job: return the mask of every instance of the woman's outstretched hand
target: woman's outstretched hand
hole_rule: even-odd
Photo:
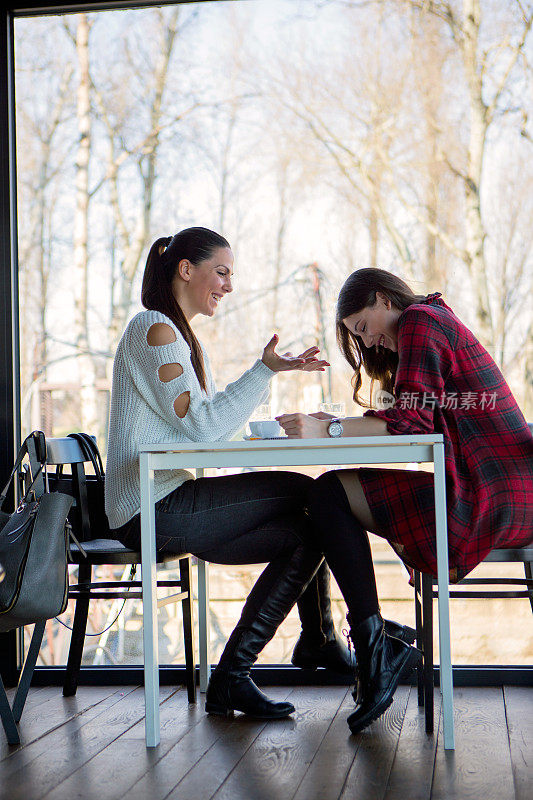
[[[301,413],[295,413],[291,414],[283,414],[275,417],[285,432],[288,438],[323,438],[328,436],[328,428],[330,419],[330,415],[325,415],[325,418],[317,418],[317,415],[308,415]]]
[[[331,365],[326,361],[316,359],[320,349],[315,346],[309,348],[302,353],[296,356],[289,352],[284,354],[279,354],[275,352],[279,337],[275,334],[265,347],[262,356],[262,361],[274,372],[288,371],[292,370],[315,371],[323,371]]]

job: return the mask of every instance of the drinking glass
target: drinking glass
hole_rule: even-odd
[[[333,403],[325,402],[323,403],[319,403],[319,407],[318,410],[332,415],[335,417],[345,417],[345,403]]]
[[[257,407],[254,411],[250,417],[250,421],[256,421],[267,420],[272,419],[270,405],[268,404],[262,404]]]

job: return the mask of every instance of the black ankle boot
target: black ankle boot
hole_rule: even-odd
[[[383,620],[380,614],[374,614],[353,628],[348,615],[351,629],[350,635],[355,647],[358,662],[357,693],[358,708],[348,718],[348,724],[352,733],[357,733],[379,717],[391,705],[394,693],[401,679],[408,676],[421,660],[421,654],[417,649],[386,633]]]
[[[230,636],[219,663],[212,675],[207,688],[205,708],[206,712],[226,716],[235,710],[263,719],[276,719],[285,717],[294,712],[294,706],[288,702],[278,703],[271,701],[251,680],[250,671],[260,652],[271,639],[315,573],[322,560],[322,554],[300,544],[295,550],[264,596],[258,607],[249,598],[243,610],[240,622]]]
[[[205,709],[208,713],[231,717],[233,711],[236,710],[260,719],[279,719],[289,715],[296,710],[290,702],[273,702],[255,685],[250,676],[250,668],[264,644],[263,638],[250,630],[237,627],[233,632],[227,645],[234,650],[233,657],[230,663],[220,663],[211,676],[206,693]]]
[[[291,662],[294,666],[315,671],[319,666],[341,674],[352,675],[355,667],[355,659],[352,653],[334,631],[333,638],[322,644],[317,644],[316,641],[302,633],[293,651]]]
[[[410,645],[414,643],[416,639],[416,630],[406,625],[401,624],[391,620],[384,620],[384,627],[385,633],[402,641],[405,643]]]
[[[323,561],[316,574],[298,600],[298,609],[302,626],[302,632],[292,654],[291,663],[300,668],[314,670],[321,667],[343,674],[353,674],[355,663],[352,653],[336,633],[331,608],[330,579],[330,571],[325,561]]]
[[[311,635],[302,632],[292,654],[291,662],[294,666],[304,669],[315,670],[319,667],[327,668],[340,674],[352,675],[357,663],[354,651],[347,647],[334,630],[333,638],[322,643],[317,642]],[[414,643],[416,639],[416,631],[408,626],[402,625],[391,620],[384,620],[384,629],[386,633],[409,645]]]

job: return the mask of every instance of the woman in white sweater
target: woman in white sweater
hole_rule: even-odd
[[[211,374],[208,357],[189,324],[199,314],[212,317],[224,296],[232,290],[233,255],[227,240],[206,228],[188,228],[172,237],[157,239],[149,252],[142,287],[142,302],[146,309],[131,319],[118,346],[114,364],[106,480],[106,511],[115,536],[128,546],[140,547],[138,445],[162,441],[213,441],[230,439],[246,422],[255,408],[267,398],[270,378],[277,372],[291,370],[323,370],[329,364],[317,359],[318,348],[312,347],[297,357],[276,354],[277,336],[273,337],[252,367],[222,391],[217,392]],[[291,703],[274,703],[257,688],[250,678],[250,667],[297,601],[303,629],[293,655],[293,665],[315,669],[319,665],[349,674],[351,655],[336,634],[331,613],[328,569],[314,541],[303,501],[311,478],[296,472],[270,471],[197,479],[184,470],[156,472],[156,546],[161,552],[189,552],[214,563],[241,564],[269,562],[253,588],[210,681],[206,697],[206,711],[225,715],[236,709],[261,718],[281,718],[295,711]]]

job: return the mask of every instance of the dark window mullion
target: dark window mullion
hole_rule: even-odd
[[[2,489],[11,470],[16,446],[20,440],[20,403],[17,262],[15,128],[14,83],[14,49],[13,17],[4,10],[0,10],[0,228],[0,483]],[[17,680],[23,644],[22,629],[0,635],[0,671],[6,685],[13,685]]]

